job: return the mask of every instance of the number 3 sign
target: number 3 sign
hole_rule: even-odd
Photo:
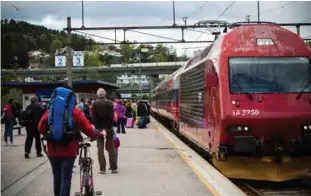
[[[84,66],[84,56],[73,56],[73,66],[78,67]]]

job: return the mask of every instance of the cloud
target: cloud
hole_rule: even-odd
[[[98,2],[84,1],[85,23],[86,27],[103,26],[122,26],[155,25],[173,25],[172,2],[167,2],[163,1],[159,2],[122,2],[118,1],[114,2]],[[29,22],[35,24],[43,25],[49,28],[56,29],[62,29],[66,27],[66,20],[67,16],[72,16],[72,27],[81,27],[81,2],[50,2],[46,1],[38,2],[19,2],[1,2],[1,14],[2,18],[12,18]],[[311,2],[278,2],[264,1],[260,3],[261,21],[271,21],[279,23],[292,23],[301,22],[306,19],[311,17]],[[181,17],[188,16],[187,24],[193,24],[201,20],[215,20],[232,2],[217,1],[201,2],[193,2],[175,1],[176,19],[176,24],[180,25],[184,24]],[[244,1],[238,1],[218,19],[230,22],[241,21],[245,21],[246,15],[251,15],[251,20],[257,20],[257,1],[248,2]],[[140,31],[177,39],[181,39],[181,30],[138,30]],[[157,38],[132,32],[126,32],[126,36],[128,40],[151,41],[162,41],[166,39]],[[214,40],[213,36],[190,31],[185,31],[185,40]],[[185,47],[200,47],[207,46],[208,42],[203,44],[173,44],[180,56],[184,51],[190,56],[195,49],[182,50]],[[89,33],[111,38],[114,38],[114,31],[87,31]],[[301,37],[311,35],[311,27],[301,27]],[[117,40],[123,40],[123,31],[118,31],[117,36]],[[98,38],[93,38],[99,41],[111,42],[110,41]],[[12,4],[20,9],[17,13]],[[290,29],[295,32],[295,28]]]

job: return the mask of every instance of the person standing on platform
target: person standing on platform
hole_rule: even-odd
[[[83,97],[82,99],[81,97],[80,102],[78,105],[78,106],[81,111],[85,111],[84,110],[85,101]]]
[[[147,106],[140,100],[139,102],[138,100],[137,107],[137,117],[141,118],[139,120],[138,127],[141,128],[145,128],[147,123],[146,121],[147,111]]]
[[[35,144],[37,153],[37,157],[42,157],[42,149],[40,135],[37,128],[42,116],[44,112],[43,108],[38,104],[38,102],[37,97],[31,97],[30,102],[31,100],[31,104],[26,107],[25,111],[23,111],[22,118],[23,122],[29,122],[25,124],[27,135],[25,143],[25,158],[28,159],[30,158],[29,155],[31,151],[33,140],[35,137]]]
[[[133,110],[131,106],[131,103],[128,101],[126,104],[126,110],[124,115],[126,116],[124,117],[131,118],[133,117]]]
[[[13,137],[13,132],[14,120],[16,116],[16,111],[14,106],[13,105],[14,100],[10,98],[8,104],[4,106],[2,111],[1,118],[1,119],[5,121],[5,126],[4,139],[7,146],[8,144],[7,138],[10,137],[10,141],[12,146],[14,146]]]
[[[114,134],[113,127],[114,109],[113,111],[114,106],[112,101],[108,99],[106,99],[106,92],[104,89],[100,88],[97,91],[98,100],[93,103],[92,108],[92,118],[93,126],[94,124],[96,130],[106,130],[107,134],[106,139],[106,148],[108,152],[109,156],[109,160],[111,171],[112,169],[112,174],[118,173],[117,170],[115,159],[114,143],[113,136]],[[98,139],[97,142],[98,154],[98,158],[100,169],[100,174],[105,174],[106,172],[106,161],[104,153],[105,141],[104,137],[103,139]]]
[[[52,96],[53,101],[49,105],[49,110],[44,114],[39,123],[38,128],[40,134],[44,135],[44,139],[47,140],[47,144],[48,150],[47,154],[52,167],[54,182],[54,196],[70,196],[72,175],[73,166],[79,149],[79,142],[81,134],[80,130],[89,137],[92,138],[104,138],[107,132],[100,130],[96,133],[93,127],[85,117],[83,113],[79,108],[75,107],[76,105],[74,94],[71,87],[66,85],[62,88],[55,88],[55,96]],[[65,118],[67,112],[72,116],[72,122]],[[66,124],[60,123],[60,119],[66,119]],[[70,132],[75,134],[66,134],[68,137],[63,137],[66,131],[66,133]],[[65,104],[68,104],[68,108],[63,108]],[[55,137],[55,135],[61,135],[62,137]],[[67,98],[71,96],[70,100]],[[51,126],[49,126],[51,122]]]
[[[122,133],[124,134],[126,133],[125,130],[125,123],[124,114],[126,110],[125,106],[124,106],[122,101],[120,100],[116,107],[115,106],[115,111],[118,117],[117,124],[117,133],[120,133],[120,129],[122,129]]]

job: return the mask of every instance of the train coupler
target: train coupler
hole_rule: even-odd
[[[218,161],[226,161],[228,157],[228,152],[226,148],[224,147],[219,147],[219,148],[216,154],[216,157]]]

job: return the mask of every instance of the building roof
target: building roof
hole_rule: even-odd
[[[43,81],[25,82],[18,82],[12,81],[14,82],[2,82],[1,85],[3,87],[16,87],[35,86],[48,86],[46,85],[53,86],[63,85],[68,82],[66,81]],[[77,85],[81,84],[86,85],[101,85],[107,88],[117,89],[121,87],[116,84],[107,82],[100,80],[73,80],[73,85]]]

